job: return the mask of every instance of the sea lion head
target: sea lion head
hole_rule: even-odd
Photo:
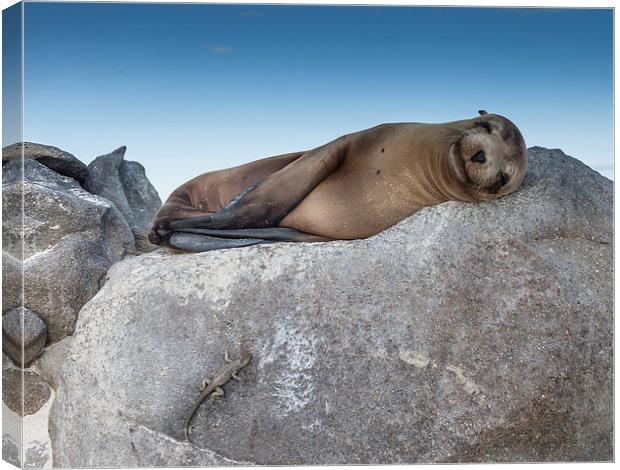
[[[488,201],[512,192],[519,188],[524,178],[527,166],[527,153],[525,143],[520,131],[511,121],[504,117],[481,110],[480,117],[468,121],[458,140],[450,148],[450,163],[458,178],[464,185],[468,193],[475,201]]]

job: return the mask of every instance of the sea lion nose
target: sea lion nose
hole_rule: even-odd
[[[499,172],[498,175],[499,181],[498,183],[500,188],[506,185],[508,182],[510,178],[508,175],[502,172]]]

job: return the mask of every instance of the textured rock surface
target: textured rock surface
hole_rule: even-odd
[[[52,463],[51,446],[48,429],[49,413],[54,394],[48,385],[33,368],[26,369],[24,378],[26,400],[24,404],[27,412],[25,416],[21,417],[21,370],[15,367],[12,361],[3,352],[3,379],[2,428],[3,458],[8,459],[15,465],[19,465],[22,443],[24,459],[23,464],[24,468],[39,468],[50,467]],[[10,407],[4,402],[10,402]],[[41,361],[42,356],[36,362]]]
[[[27,209],[24,218],[24,296],[25,306],[38,314],[46,323],[50,340],[54,342],[71,333],[80,308],[98,291],[100,280],[111,265],[135,247],[131,231],[118,210],[109,200],[88,193],[73,179],[58,174],[34,160],[25,160],[24,165],[24,205]],[[22,255],[21,236],[21,165],[19,161],[13,161],[3,166],[3,253],[19,261]]]
[[[76,320],[82,306],[96,294],[102,283],[105,275],[112,262],[110,258],[106,257],[100,245],[85,235],[75,234],[61,240],[53,249],[26,260],[24,274],[25,305],[38,312],[48,326],[50,341],[55,343],[73,332]]]
[[[25,461],[24,468],[28,468],[39,469],[44,468],[45,464],[50,460],[50,451],[48,446],[50,442],[38,442],[26,448],[25,455]]]
[[[50,388],[46,382],[37,374],[29,370],[23,370],[23,383],[24,387],[23,394],[24,401],[23,406],[24,415],[32,415],[38,411],[50,398]],[[21,415],[22,413],[22,372],[18,369],[10,368],[3,370],[2,378],[3,386],[3,391],[2,398],[5,404],[13,411]]]
[[[143,167],[139,163],[124,160],[126,147],[120,147],[109,154],[97,157],[94,161],[89,164],[89,176],[85,183],[85,188],[94,194],[102,196],[111,201],[117,206],[132,229],[138,246],[143,251],[148,251],[156,248],[149,244],[146,235],[155,214],[161,205],[161,201],[156,191],[147,178]]]
[[[45,323],[34,313],[30,310],[19,307],[3,315],[2,320],[2,350],[9,355],[15,364],[21,367],[22,365],[27,366],[42,353],[47,337],[47,331]],[[22,317],[23,319],[23,329],[22,326]]]
[[[130,230],[116,207],[104,198],[89,193],[80,187],[73,179],[59,175],[35,161],[26,161],[24,167],[24,207],[26,208],[24,222],[24,255],[26,259],[51,248],[67,235],[82,232],[87,234],[100,245],[107,256],[115,261],[133,247]],[[17,258],[21,257],[20,225],[21,221],[20,180],[20,162],[11,162],[3,167],[3,234],[4,250]]]
[[[17,413],[12,411],[5,403],[6,398],[6,394],[15,394],[14,390],[10,390],[3,385],[2,418],[2,459],[17,467],[21,467],[21,454],[23,426],[23,418]],[[10,358],[3,352],[2,355],[2,368],[3,380],[5,380],[5,372],[8,370],[18,370]],[[21,404],[18,408],[21,409]]]
[[[69,336],[45,348],[44,354],[33,363],[31,368],[37,373],[55,390],[57,389],[62,368],[65,361],[69,356],[69,352],[73,337]]]
[[[19,445],[11,436],[7,434],[3,434],[2,439],[2,459],[11,464],[19,468],[21,464]]]
[[[55,147],[51,146],[28,142],[22,143],[17,143],[3,148],[3,166],[9,162],[21,159],[23,145],[23,151],[24,159],[31,159],[36,160],[57,173],[70,177],[83,184],[88,174],[88,169],[86,165],[80,161],[73,155]]]
[[[82,310],[49,420],[56,466],[211,465],[214,457],[264,464],[409,463],[418,462],[611,460],[613,414],[612,183],[575,160],[555,151],[535,151],[522,190],[499,200],[485,204],[447,203],[421,211],[389,230],[367,240],[318,244],[276,244],[208,253],[175,255],[159,251],[119,262],[108,272],[109,281]],[[248,342],[255,356],[240,381],[227,384],[225,398],[201,408],[194,419],[193,440],[207,454],[190,453],[182,440],[184,420],[198,394],[196,386],[223,366],[222,350],[235,351],[243,340]],[[159,452],[152,439],[166,442],[167,450]],[[148,434],[150,444],[137,453]],[[136,438],[137,427],[147,433]]]
[[[8,253],[2,252],[2,312],[16,308],[22,304],[21,298],[22,280],[21,264],[20,260],[12,256]]]
[[[158,194],[148,179],[146,175],[144,167],[138,162],[124,160],[120,167],[120,178],[128,204],[131,209],[134,221],[137,227],[143,232],[148,232],[155,214],[162,204]]]

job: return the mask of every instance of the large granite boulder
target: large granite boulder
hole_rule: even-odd
[[[35,160],[58,173],[73,178],[82,184],[86,179],[88,172],[88,167],[73,155],[56,147],[29,142],[17,143],[3,148],[2,162],[3,166],[11,161],[20,161],[22,157],[26,160],[31,159]]]
[[[143,166],[137,162],[123,160],[127,148],[123,146],[108,154],[98,157],[89,164],[89,175],[85,183],[85,188],[93,194],[99,195],[113,202],[118,208],[133,231],[137,246],[143,251],[149,251],[156,248],[148,242],[147,234],[155,214],[162,204],[157,192],[147,178]]]
[[[101,280],[110,266],[135,248],[131,230],[116,207],[110,201],[87,192],[72,178],[58,174],[33,159],[25,159],[24,164],[24,182],[22,194],[21,163],[18,159],[3,165],[3,256],[12,261],[7,271],[13,287],[19,287],[22,281],[15,272],[21,265],[23,241],[24,291],[24,306],[38,314],[47,326],[50,341],[55,342],[72,333],[79,310],[99,289]],[[19,306],[20,297],[14,294],[8,295],[12,302],[3,303],[3,311]],[[22,235],[22,196],[25,209],[23,221],[23,240]]]
[[[195,254],[170,254],[162,250],[115,263],[102,290],[82,309],[49,419],[55,465],[66,467],[110,467],[255,464],[326,464],[506,461],[608,461],[613,459],[613,365],[612,182],[560,152],[533,149],[526,181],[518,192],[486,204],[450,202],[421,211],[387,231],[366,240],[308,244],[285,243]],[[184,421],[198,395],[196,387],[205,376],[213,376],[225,364],[221,355],[226,348],[235,356],[242,342],[255,354],[239,382],[228,383],[225,397],[199,409],[192,426],[193,447],[183,440]]]

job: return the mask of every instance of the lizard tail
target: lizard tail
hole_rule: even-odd
[[[186,441],[192,444],[189,434],[191,421],[194,415],[200,404],[200,401],[192,410],[187,418],[185,422],[184,432]]]
[[[185,428],[184,431],[186,441],[191,444],[192,442],[189,436],[189,422],[186,422]]]

